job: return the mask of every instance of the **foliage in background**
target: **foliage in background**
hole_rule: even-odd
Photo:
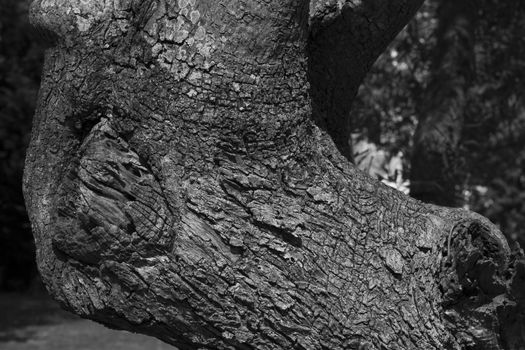
[[[494,0],[483,0],[479,12],[479,23],[476,34],[478,39],[475,51],[477,65],[475,82],[468,92],[470,109],[468,113],[463,138],[462,149],[469,172],[469,180],[464,189],[470,196],[468,203],[471,208],[481,213],[500,225],[503,231],[512,239],[516,239],[525,247],[525,102],[523,94],[525,87],[525,2],[518,0],[502,2]]]
[[[354,161],[359,168],[390,186],[408,194],[409,190],[410,156],[413,145],[413,138],[418,120],[418,101],[429,80],[431,51],[435,44],[434,34],[437,24],[435,17],[437,3],[427,1],[409,24],[396,38],[385,53],[377,61],[365,79],[354,102],[351,121],[353,133],[351,140],[353,145]],[[401,169],[400,175],[391,176]]]
[[[430,69],[430,57],[431,51],[435,44],[434,32],[437,24],[435,19],[436,3],[427,1],[409,24],[397,37],[386,52],[377,61],[367,76],[354,103],[352,114],[352,128],[355,132],[363,134],[371,141],[388,150],[400,150],[407,155],[411,150],[414,131],[418,120],[417,110],[421,92],[427,86]]]
[[[0,285],[1,289],[16,289],[25,287],[30,281],[36,271],[34,265],[34,245],[22,195],[21,182],[25,152],[29,139],[29,135],[40,78],[43,55],[43,48],[34,37],[33,31],[27,20],[28,0],[0,0]]]
[[[459,144],[456,168],[463,173],[457,175],[465,179],[458,190],[463,196],[463,205],[486,216],[499,225],[508,238],[519,241],[525,247],[525,101],[522,95],[525,85],[525,1],[513,0],[503,3],[493,0],[483,0],[476,3],[472,8],[477,19],[473,52],[465,53],[473,56],[475,64],[473,77],[467,91],[461,91],[466,97],[461,137]],[[353,130],[360,138],[365,137],[381,152],[396,154],[400,149],[404,155],[404,177],[408,178],[410,170],[410,156],[413,151],[413,138],[418,123],[424,116],[420,115],[423,93],[429,84],[432,74],[432,53],[436,45],[438,22],[437,10],[440,1],[427,1],[416,17],[398,37],[386,54],[380,57],[361,89],[355,104],[353,119]],[[388,167],[388,155],[383,166]]]

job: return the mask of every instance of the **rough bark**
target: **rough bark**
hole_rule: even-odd
[[[43,0],[33,2],[32,20],[57,42],[47,54],[45,73],[26,166],[24,187],[35,235],[40,272],[51,294],[68,310],[110,326],[151,334],[182,349],[454,349],[520,349],[522,325],[524,264],[520,255],[512,254],[500,232],[487,220],[470,212],[427,205],[396,192],[361,173],[347,161],[346,122],[351,97],[372,62],[419,6],[421,1],[395,0],[357,2],[343,1],[146,1],[96,2]]]
[[[474,76],[474,32],[476,24],[477,4],[467,1],[444,0],[440,2],[437,14],[439,22],[431,65],[432,77],[420,100],[418,111],[418,125],[414,138],[414,145],[411,160],[411,195],[415,198],[431,203],[448,206],[462,206],[462,187],[466,179],[466,172],[462,165],[460,147],[467,101],[466,95]]]

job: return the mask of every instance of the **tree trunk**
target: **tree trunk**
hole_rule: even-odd
[[[426,202],[449,206],[461,206],[461,187],[466,179],[466,171],[461,166],[460,145],[467,100],[466,96],[469,85],[473,82],[474,66],[474,34],[477,6],[470,1],[442,0],[437,11],[439,23],[436,35],[436,44],[433,51],[431,66],[432,78],[420,101],[418,126],[414,138],[414,144],[411,162],[411,196]]]
[[[110,326],[150,334],[183,349],[489,349],[520,349],[525,267],[521,255],[512,254],[500,232],[489,221],[473,213],[423,204],[367,177],[348,162],[347,121],[352,96],[370,65],[420,5],[420,0],[334,1],[162,1],[94,2],[34,1],[31,20],[56,41],[47,54],[45,72],[26,167],[24,186],[37,246],[38,267],[51,294],[68,310]]]

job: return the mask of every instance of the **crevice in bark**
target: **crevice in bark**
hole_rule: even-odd
[[[262,231],[271,232],[277,237],[290,244],[298,248],[302,248],[303,243],[301,238],[296,236],[288,230],[275,226],[266,223],[255,219],[253,222],[255,226],[259,227]]]
[[[85,111],[79,112],[65,118],[64,123],[72,132],[77,139],[80,146],[86,138],[92,131],[92,130],[100,121],[107,113],[102,109],[97,107],[93,107],[92,109]]]

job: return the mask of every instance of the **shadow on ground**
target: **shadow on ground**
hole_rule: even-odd
[[[0,349],[5,350],[115,350],[175,350],[177,349],[154,338],[122,331],[111,330],[91,321],[81,319],[74,315],[62,310],[53,300],[44,293],[30,294],[12,294],[0,293]]]

